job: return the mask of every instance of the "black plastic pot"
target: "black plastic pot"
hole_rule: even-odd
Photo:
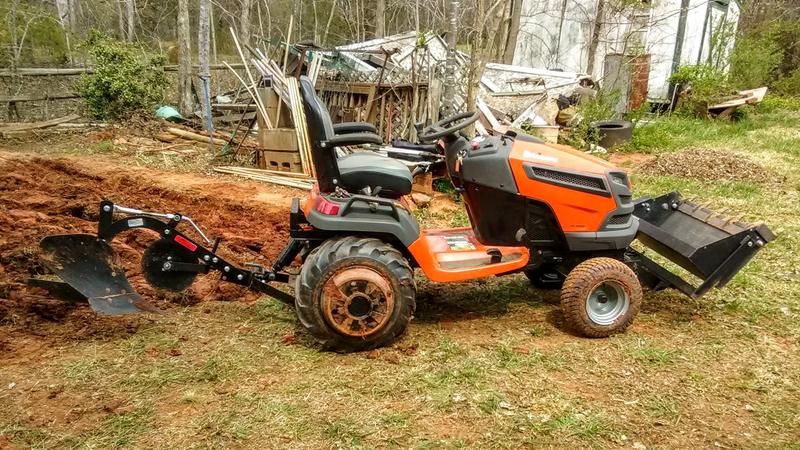
[[[632,122],[624,120],[618,120],[612,119],[592,122],[591,126],[597,129],[600,137],[598,144],[603,147],[608,149],[630,142],[632,135],[633,126]]]

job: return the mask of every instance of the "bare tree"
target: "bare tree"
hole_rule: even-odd
[[[443,99],[443,114],[447,116],[455,113],[455,92],[457,61],[456,60],[456,51],[458,28],[458,12],[460,5],[459,0],[453,0],[450,2],[449,19],[449,25],[447,35],[448,52],[445,67],[445,75]]]
[[[118,29],[119,39],[125,39],[126,35],[126,30],[125,26],[126,22],[125,15],[123,11],[122,3],[127,1],[125,0],[115,0],[115,4],[117,12],[118,24]]]
[[[510,16],[508,20],[508,29],[505,41],[505,49],[502,58],[502,62],[506,64],[513,64],[519,32],[522,9],[523,0],[511,0],[509,10],[510,12]]]
[[[66,48],[67,46],[67,57],[71,65],[73,61],[71,47],[71,34],[74,30],[74,12],[72,7],[73,5],[70,0],[56,0],[56,5],[59,22],[64,33]]]
[[[128,42],[132,42],[134,40],[135,30],[135,0],[126,0],[126,22],[127,26],[126,31],[126,38]]]
[[[386,33],[386,0],[376,0],[375,19],[375,37],[384,37]]]
[[[203,116],[206,120],[206,126],[211,136],[213,136],[213,126],[211,121],[210,100],[210,36],[210,13],[212,5],[210,0],[200,0],[198,28],[198,50],[199,76],[203,83],[203,97],[201,100]]]
[[[179,100],[179,109],[182,114],[187,117],[193,112],[192,85],[192,65],[189,15],[189,0],[178,0],[178,13],[177,34],[179,46],[178,56],[179,74],[178,72]]]
[[[331,25],[336,12],[337,4],[337,0],[333,0],[326,25],[324,33],[322,39],[322,45],[327,46],[328,42],[328,38]]]
[[[473,15],[473,26],[471,31],[470,48],[470,59],[466,100],[466,111],[474,111],[476,107],[476,99],[481,80],[487,63],[500,43],[502,36],[496,31],[503,17],[507,0],[493,0],[490,6],[486,9],[486,0],[476,0]]]
[[[241,0],[240,25],[239,38],[242,45],[249,45],[251,40],[251,12],[253,5],[253,0]]]

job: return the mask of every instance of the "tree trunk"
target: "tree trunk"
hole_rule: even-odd
[[[240,43],[244,46],[249,45],[251,40],[251,17],[250,13],[253,5],[253,0],[241,0],[240,25],[240,33],[239,37]]]
[[[588,51],[588,57],[586,73],[591,76],[594,68],[596,54],[599,42],[603,20],[605,0],[598,0],[598,2],[593,25],[591,40]]]
[[[132,42],[134,39],[135,30],[134,32],[135,20],[135,0],[126,0],[126,22],[127,26],[126,31],[126,38],[128,42]]]
[[[323,48],[328,45],[328,40],[329,32],[336,10],[337,4],[337,0],[333,0],[326,25],[322,41]]]
[[[506,43],[505,50],[502,60],[504,64],[513,64],[516,46],[519,34],[523,0],[512,0],[511,11],[511,15]]]
[[[449,25],[447,33],[447,38],[448,52],[445,67],[445,74],[442,115],[446,117],[455,113],[455,90],[456,78],[455,74],[457,67],[456,56],[456,52],[458,25],[458,12],[460,5],[459,0],[453,0],[450,2],[449,21]]]
[[[74,20],[72,7],[70,0],[56,0],[56,6],[60,24],[64,33],[67,55],[70,66],[73,62],[71,47],[71,33],[74,29]]]
[[[502,37],[495,32],[503,19],[505,8],[505,2],[510,0],[496,0],[486,12],[483,0],[478,0],[476,13],[474,17],[473,36],[471,43],[470,62],[466,99],[466,111],[476,111],[476,101],[481,79],[490,56],[494,54],[494,50],[500,43]],[[468,134],[474,130],[472,126],[467,129]]]
[[[211,123],[210,108],[210,60],[209,56],[210,50],[210,20],[211,0],[200,0],[198,31],[198,50],[199,76],[203,84],[203,92],[201,101],[203,116],[206,120],[206,127],[213,137],[213,127]]]
[[[317,2],[313,0],[312,4],[313,16],[313,41],[315,44],[319,44],[319,24],[318,17]]]
[[[193,111],[192,86],[192,66],[189,14],[189,0],[178,0],[178,21],[177,25],[179,46],[178,59],[179,70],[178,74],[179,88],[179,109],[181,114],[185,117],[190,117]]]
[[[125,23],[125,15],[123,11],[122,4],[123,0],[116,0],[115,2],[117,11],[118,23],[118,36],[120,40],[124,40],[126,38]]]
[[[386,33],[385,26],[386,18],[385,20],[386,4],[386,0],[376,0],[375,37],[384,37]]]

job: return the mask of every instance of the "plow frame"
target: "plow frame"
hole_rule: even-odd
[[[282,302],[293,305],[295,297],[270,285],[270,282],[289,283],[290,275],[282,271],[303,250],[304,242],[291,238],[271,268],[267,270],[255,264],[247,264],[252,270],[239,267],[216,253],[220,242],[219,238],[215,239],[210,250],[176,228],[184,220],[190,223],[204,239],[208,240],[192,221],[178,213],[159,215],[155,218],[153,213],[130,214],[114,221],[114,214],[129,211],[138,211],[116,206],[112,201],[101,201],[97,238],[110,243],[118,234],[135,229],[146,229],[157,232],[162,239],[169,240],[191,252],[200,262],[196,264],[192,263],[173,262],[165,263],[163,270],[206,273],[213,269],[221,272],[221,279],[271,296]],[[169,217],[166,221],[160,217]]]

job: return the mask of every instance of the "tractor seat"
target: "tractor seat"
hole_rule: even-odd
[[[382,188],[378,194],[382,197],[397,198],[410,193],[412,189],[412,175],[407,166],[400,161],[370,152],[355,152],[339,158],[337,162],[341,178],[341,186],[351,192],[357,192],[367,187],[373,190],[378,187]]]

